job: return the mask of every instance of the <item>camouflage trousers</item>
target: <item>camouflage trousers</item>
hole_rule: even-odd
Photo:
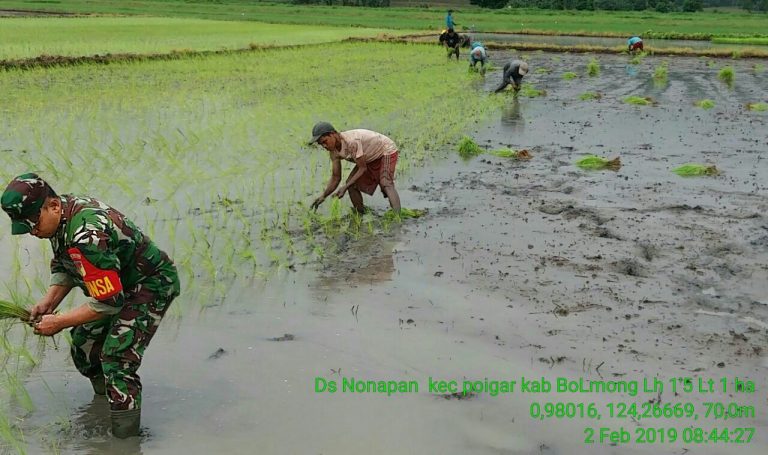
[[[75,366],[81,374],[89,378],[105,378],[107,395],[112,410],[132,410],[141,408],[141,396],[142,386],[137,371],[140,366],[145,351],[156,331],[169,305],[179,293],[179,281],[174,267],[172,277],[166,272],[161,286],[156,282],[144,283],[133,290],[126,293],[125,305],[119,313],[107,318],[74,327],[71,331],[71,355]]]

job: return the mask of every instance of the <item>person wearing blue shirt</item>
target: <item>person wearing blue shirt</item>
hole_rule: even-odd
[[[454,30],[456,25],[459,25],[454,22],[452,15],[453,11],[454,10],[449,10],[447,11],[446,22],[446,28],[449,30]]]
[[[629,38],[627,42],[628,46],[628,51],[630,52],[637,51],[635,50],[643,51],[643,41],[640,37],[634,36]]]

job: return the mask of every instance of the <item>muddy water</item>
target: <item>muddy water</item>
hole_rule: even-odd
[[[506,98],[497,120],[469,133],[482,145],[529,148],[534,159],[524,164],[490,156],[464,162],[450,155],[399,183],[406,206],[429,209],[428,215],[384,234],[360,239],[338,239],[342,256],[262,282],[238,277],[220,306],[163,323],[141,369],[145,385],[143,438],[114,442],[106,433],[104,403],[92,400],[88,382],[73,372],[64,347],[46,358],[44,369],[27,384],[39,410],[25,417],[25,425],[42,433],[64,453],[416,453],[497,454],[726,453],[720,444],[584,445],[584,426],[636,428],[741,426],[757,428],[752,443],[737,446],[739,453],[764,454],[768,446],[767,404],[768,284],[768,165],[767,114],[744,111],[745,102],[765,101],[766,74],[750,74],[750,62],[717,61],[712,69],[701,59],[669,59],[669,84],[656,87],[649,79],[659,59],[629,67],[624,59],[601,57],[601,77],[562,81],[562,71],[583,72],[589,56],[530,54],[531,73],[525,80],[549,92],[544,98]],[[658,377],[749,378],[756,383],[758,394],[662,394],[482,395],[460,400],[432,395],[426,388],[428,377],[446,379],[571,378],[629,380]],[[756,417],[728,421],[671,419],[533,420],[528,415],[532,401],[638,402],[720,401],[756,407]],[[418,394],[316,394],[313,389],[316,377],[420,381]],[[622,157],[619,172],[583,172],[571,164],[585,153]],[[668,170],[690,161],[715,163],[724,173],[716,178],[682,179]],[[737,83],[731,91],[715,78],[718,67],[734,64]],[[659,105],[639,108],[621,102],[628,95],[652,96]],[[30,436],[30,454],[51,451],[42,439]],[[692,107],[693,101],[707,97],[718,105],[708,112]],[[490,92],[501,76],[498,69],[487,74],[483,89]],[[601,101],[578,101],[578,95],[589,90],[602,93]],[[492,54],[497,69],[511,55]],[[383,210],[386,201],[376,196],[372,205]],[[535,74],[538,68],[551,68],[551,74]]]
[[[565,36],[529,35],[515,34],[482,33],[475,33],[471,35],[475,40],[505,43],[548,44],[562,46],[577,46],[581,45],[592,46],[606,46],[611,47],[625,45],[626,40],[619,38],[595,37]],[[695,40],[644,39],[645,46],[651,49],[680,48],[703,49],[732,48],[736,49],[756,46],[746,46],[712,43],[711,41]]]

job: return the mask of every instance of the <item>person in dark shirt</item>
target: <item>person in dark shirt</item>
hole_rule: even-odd
[[[455,54],[457,60],[459,60],[460,48],[464,41],[462,37],[452,29],[448,29],[441,34],[439,38],[439,43],[444,46],[447,52],[447,56],[449,59]]]
[[[503,71],[503,78],[501,83],[495,90],[495,92],[499,92],[505,89],[508,85],[512,84],[515,91],[516,92],[520,90],[522,79],[527,73],[529,69],[527,63],[520,60],[514,60],[505,64]]]

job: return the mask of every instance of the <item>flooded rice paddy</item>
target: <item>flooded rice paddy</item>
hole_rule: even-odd
[[[612,47],[625,45],[627,40],[622,38],[567,36],[559,35],[555,36],[545,35],[511,34],[489,33],[471,33],[473,39],[482,41],[509,44],[521,43],[526,44],[545,44],[561,46],[591,46]],[[696,49],[716,49],[720,48],[741,49],[754,46],[741,46],[729,44],[714,43],[706,40],[690,40],[656,39],[648,38],[643,40],[645,45],[650,49],[687,48]]]
[[[210,453],[370,453],[543,454],[725,453],[717,444],[584,444],[585,426],[622,427],[632,432],[652,426],[725,426],[718,421],[607,419],[597,424],[584,419],[534,420],[529,416],[531,401],[617,402],[702,403],[710,399],[705,394],[601,394],[458,396],[427,391],[428,377],[452,380],[544,378],[639,380],[646,378],[750,378],[759,393],[716,395],[716,400],[756,407],[757,415],[726,424],[757,428],[752,442],[738,446],[739,453],[760,454],[768,448],[765,391],[768,387],[768,218],[768,113],[747,111],[745,104],[766,100],[767,74],[754,69],[754,61],[669,58],[667,81],[653,81],[654,70],[664,59],[647,57],[635,66],[625,57],[599,56],[600,75],[586,77],[587,55],[529,53],[530,71],[524,80],[547,94],[534,98],[492,95],[505,60],[520,55],[492,52],[495,69],[482,78],[470,75],[477,97],[504,97],[493,117],[463,131],[482,146],[530,149],[534,159],[524,163],[485,154],[466,162],[458,157],[452,144],[444,145],[438,157],[398,178],[403,205],[427,210],[426,216],[368,236],[330,235],[326,257],[264,277],[248,273],[222,278],[224,299],[163,322],[143,365],[144,393],[143,438],[115,442],[101,423],[103,408],[70,364],[63,338],[26,383],[36,409],[23,414],[21,425],[29,439],[29,453]],[[343,377],[421,382],[419,394],[315,393],[317,377],[341,381]],[[581,171],[573,162],[587,154],[621,158],[622,167],[617,171]],[[721,176],[683,179],[670,169],[689,162],[716,164]],[[727,64],[736,70],[733,89],[717,79],[717,71]],[[22,270],[31,275],[41,247],[32,242]],[[651,97],[652,106],[633,106],[622,101],[629,96]],[[705,97],[716,105],[707,111],[693,105]],[[387,202],[376,194],[373,209],[383,211]],[[189,212],[186,217],[205,223],[204,213]],[[580,101],[584,92],[598,93],[600,99]],[[562,80],[566,71],[577,72],[577,79]],[[467,63],[442,63],[450,71]]]

